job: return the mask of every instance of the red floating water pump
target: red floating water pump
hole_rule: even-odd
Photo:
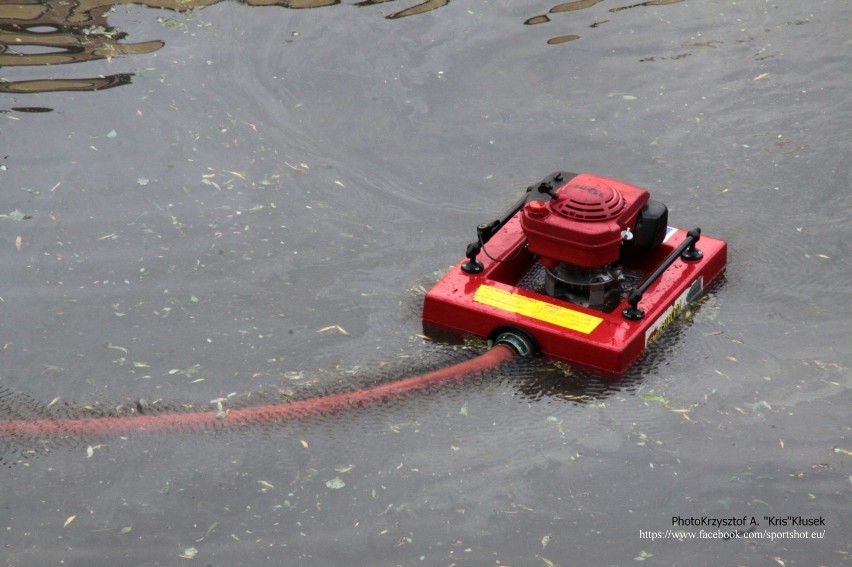
[[[426,294],[423,315],[426,333],[448,331],[454,334],[469,334],[511,344],[520,352],[539,351],[546,356],[616,373],[622,372],[671,320],[725,270],[727,254],[725,241],[703,236],[698,228],[689,231],[668,226],[668,207],[652,199],[645,189],[596,175],[557,172],[528,188],[525,195],[498,220],[477,226],[477,240],[468,246],[466,256]]]

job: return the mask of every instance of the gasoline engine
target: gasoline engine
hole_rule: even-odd
[[[544,290],[549,296],[567,299],[576,304],[602,310],[612,310],[629,290],[621,260],[622,256],[640,250],[649,250],[661,244],[665,235],[668,213],[666,205],[651,199],[648,191],[623,184],[617,184],[592,176],[576,181],[559,173],[530,190],[531,199],[522,207],[521,226],[527,240],[527,249],[537,256],[546,272]],[[543,193],[549,200],[538,200]]]

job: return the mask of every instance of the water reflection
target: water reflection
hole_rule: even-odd
[[[224,0],[13,0],[0,3],[0,68],[51,66],[102,60],[124,55],[148,54],[161,49],[166,43],[159,38],[135,43],[124,42],[129,35],[109,24],[108,17],[116,6],[132,4],[183,13],[220,3]],[[0,76],[0,92],[19,94],[62,91],[94,91],[130,84],[134,73],[121,73],[83,78],[54,78],[15,80]],[[341,4],[341,0],[238,0],[240,4],[256,7],[280,7],[294,9],[316,8]],[[546,14],[534,16],[524,21],[525,25],[537,25],[552,21],[549,15],[592,8],[605,0],[577,0],[554,5]],[[449,4],[450,0],[426,0],[385,16],[389,19],[398,19],[431,11]],[[610,14],[638,7],[657,6],[679,3],[684,0],[649,0],[645,2],[610,8]],[[581,37],[575,33],[551,37],[546,43],[553,45],[575,41]],[[350,6],[364,7],[394,2],[399,0],[362,0]],[[610,20],[594,21],[589,27],[596,27]]]
[[[547,14],[542,14],[531,17],[524,21],[524,25],[537,25],[550,22],[551,18],[548,14],[554,14],[566,12],[571,12],[590,8],[604,1],[602,0],[574,0],[574,1],[557,4],[551,8]],[[633,8],[665,5],[683,2],[683,0],[646,0],[648,1],[618,7],[610,8],[607,12],[614,13]],[[553,37],[546,42],[552,45],[570,42],[579,39],[581,36],[574,34]],[[588,27],[595,28],[609,21],[610,20],[602,20],[591,23]]]
[[[157,9],[165,9],[182,13],[216,4],[223,0],[45,0],[38,2],[30,0],[11,0],[0,3],[0,67],[52,66],[101,60],[123,55],[147,54],[161,49],[166,43],[159,39],[133,43],[125,43],[128,34],[110,25],[107,19],[116,5],[135,4]],[[87,78],[50,78],[30,80],[13,80],[0,76],[0,92],[21,94],[42,92],[102,90],[131,83],[133,73],[121,73],[112,75]],[[294,9],[315,8],[340,4],[340,0],[238,0],[241,4],[258,7],[275,6]],[[431,11],[448,4],[449,0],[428,0],[385,17],[395,19]],[[354,5],[367,6],[396,0],[364,0]]]
[[[38,3],[16,0],[0,4],[0,67],[51,66],[108,59],[120,55],[151,53],[163,47],[164,41],[154,40],[137,43],[121,43],[128,35],[110,26],[106,19],[116,1],[90,0],[71,1],[53,0]],[[4,77],[0,85],[0,92],[21,93],[64,91],[89,91],[105,89],[127,84],[131,81],[132,73],[122,73],[88,78],[50,78],[12,81]]]
[[[24,93],[70,91],[90,91],[101,90],[131,83],[132,73],[123,73],[108,76],[76,79],[44,79],[0,82],[0,92],[11,93]]]
[[[608,10],[611,12],[616,12],[637,7],[652,6],[666,5],[678,3],[683,2],[683,0],[649,0],[644,2],[616,8]]]

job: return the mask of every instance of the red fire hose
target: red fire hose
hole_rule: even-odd
[[[481,355],[448,367],[398,381],[360,390],[304,400],[233,409],[226,412],[214,410],[187,413],[52,419],[18,420],[0,420],[0,438],[30,438],[55,439],[127,433],[137,431],[176,431],[201,430],[211,428],[253,426],[331,413],[364,406],[425,388],[439,383],[457,380],[475,373],[492,369],[513,358],[519,352],[512,342],[500,342]]]

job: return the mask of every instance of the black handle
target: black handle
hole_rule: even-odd
[[[477,241],[471,243],[467,246],[466,255],[468,259],[460,268],[466,273],[473,274],[480,273],[483,269],[483,264],[477,261],[477,256],[485,244],[522,209],[527,202],[535,200],[548,200],[556,197],[556,189],[574,178],[578,174],[567,172],[557,172],[548,176],[538,184],[529,186],[523,196],[499,218],[491,222],[478,225],[477,230]]]
[[[627,299],[629,306],[621,311],[624,317],[631,320],[641,320],[646,312],[637,306],[642,299],[644,293],[674,262],[679,257],[685,261],[692,262],[700,260],[704,254],[694,246],[700,240],[701,228],[696,228],[688,231],[686,239],[673,251],[640,286],[629,290]]]

